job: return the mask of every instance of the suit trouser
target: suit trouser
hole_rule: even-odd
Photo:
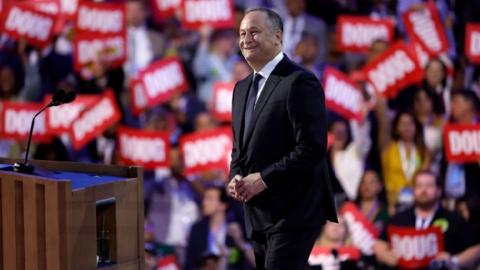
[[[252,239],[255,256],[256,268],[258,270],[303,270],[307,267],[308,258],[315,242],[320,233],[320,229],[314,230],[282,232],[269,234],[256,232],[253,232]]]

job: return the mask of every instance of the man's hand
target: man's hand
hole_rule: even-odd
[[[227,194],[236,200],[241,200],[238,198],[238,194],[236,188],[237,182],[242,180],[242,176],[237,174],[231,179],[227,186]]]
[[[253,197],[257,195],[266,189],[266,187],[261,177],[260,173],[254,173],[248,175],[241,180],[242,181],[237,181],[236,184],[235,189],[238,197],[241,201],[246,202],[250,201]]]

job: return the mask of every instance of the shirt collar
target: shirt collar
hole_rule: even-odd
[[[284,57],[283,52],[279,52],[274,58],[263,67],[260,71],[254,73],[258,73],[261,74],[263,78],[267,79],[273,71],[274,69],[278,64]]]

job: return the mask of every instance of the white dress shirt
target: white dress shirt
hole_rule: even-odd
[[[284,57],[283,52],[280,52],[258,72],[255,71],[255,74],[259,73],[262,77],[259,82],[259,89],[257,94],[256,101],[257,102],[268,78],[272,72],[278,64]]]

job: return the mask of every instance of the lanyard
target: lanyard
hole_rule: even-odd
[[[407,153],[405,143],[399,141],[398,144],[400,156],[401,166],[402,164],[402,170],[407,180],[407,181],[411,181],[412,178],[415,172],[417,165],[417,153],[415,145],[411,150],[407,158]]]

